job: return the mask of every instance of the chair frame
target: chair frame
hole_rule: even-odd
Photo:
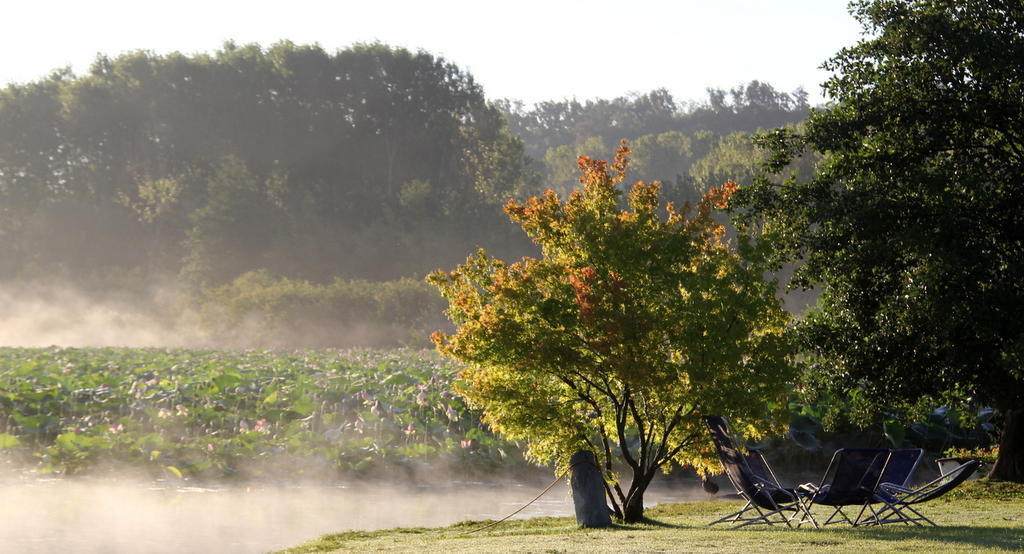
[[[900,449],[892,449],[890,459],[881,476],[880,485],[892,484],[903,487],[907,487],[911,479],[919,466],[924,454],[924,449],[920,448],[902,448]],[[900,456],[913,456],[912,463],[905,473],[892,475],[891,471],[901,469],[897,461]],[[898,482],[893,478],[901,478]]]
[[[864,519],[866,510],[872,512],[868,519],[877,519],[877,514],[871,504],[892,455],[892,449],[854,449],[843,448],[836,450],[819,484],[807,483],[800,485],[798,489],[811,505],[820,504],[834,507],[833,511],[820,526],[824,527],[831,524],[848,523],[852,526],[863,525],[868,521]],[[853,502],[842,504],[834,504],[815,501],[820,496],[829,494],[826,485],[831,487],[842,464],[847,452],[862,452],[868,455],[874,454],[870,463],[864,467],[856,490],[847,492],[855,497],[859,494],[863,498],[863,502]],[[858,505],[862,506],[856,517],[851,519],[842,508]],[[863,479],[870,479],[870,483],[865,483]]]
[[[791,528],[811,523],[817,528],[845,522],[852,526],[881,525],[895,523],[920,526],[927,524],[939,526],[912,506],[939,497],[968,479],[980,467],[980,462],[972,460],[929,482],[916,488],[907,485],[920,463],[923,449],[840,449],[835,452],[819,484],[806,483],[793,490],[782,486],[761,451],[749,448],[745,455],[735,446],[726,418],[719,416],[704,416],[727,478],[746,503],[741,509],[708,524],[732,523],[737,528],[753,525],[785,525]],[[865,465],[858,484],[846,491],[841,490],[831,502],[815,502],[820,497],[826,500],[840,470],[844,452],[854,451],[873,458]],[[820,525],[810,509],[818,503],[836,508]],[[913,456],[909,468],[892,463],[895,456]],[[842,509],[858,505],[862,506],[856,517],[851,519]],[[854,498],[863,497],[863,502],[842,502],[842,494]],[[884,504],[877,511],[873,504]]]
[[[736,461],[729,463],[726,448],[739,453],[729,432],[727,420],[719,416],[706,416],[705,420],[710,430],[726,474],[736,491],[747,502],[741,509],[708,524],[710,526],[722,523],[733,523],[735,528],[761,524],[768,525],[784,524],[792,529],[794,521],[797,528],[806,523],[811,523],[817,528],[818,524],[801,496],[791,489],[786,489],[780,485],[777,478],[759,450],[749,450],[747,455],[739,457]],[[767,475],[760,474],[751,468],[748,458],[755,458],[767,471]],[[732,464],[733,468],[746,483],[738,482],[730,468]],[[776,500],[776,494],[792,500],[784,501]],[[716,426],[721,426],[721,436],[716,436]],[[756,515],[748,514],[752,510]]]
[[[909,525],[923,526],[922,521],[935,527],[939,526],[916,509],[911,505],[929,501],[942,495],[951,490],[969,478],[981,464],[978,460],[970,460],[935,479],[915,489],[890,483],[882,483],[876,496],[877,502],[882,502],[886,505],[865,523],[881,525],[893,523],[901,523]]]

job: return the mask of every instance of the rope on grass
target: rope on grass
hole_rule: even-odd
[[[591,463],[589,462],[578,462],[572,465],[559,475],[542,491],[538,495],[521,507],[504,517],[498,520],[467,532],[467,534],[475,533],[495,526],[507,520],[520,512],[532,504],[539,499],[550,490],[577,465],[581,463]],[[598,468],[600,471],[600,467],[594,464],[590,464]]]

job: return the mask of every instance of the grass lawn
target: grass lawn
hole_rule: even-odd
[[[674,551],[779,552],[841,550],[847,551],[968,552],[1024,550],[1024,487],[1001,488],[979,483],[966,485],[954,496],[941,498],[920,506],[922,512],[938,524],[939,528],[892,525],[881,528],[835,525],[825,529],[794,529],[757,527],[734,530],[720,525],[710,529],[705,524],[740,508],[741,502],[695,502],[661,505],[647,510],[648,524],[622,525],[600,530],[580,529],[573,518],[542,518],[507,521],[480,532],[471,532],[488,522],[469,521],[442,528],[403,528],[375,531],[356,531],[327,535],[285,551],[291,553],[354,551],[489,552],[610,552],[633,551],[651,552]],[[814,513],[827,515],[822,506]]]

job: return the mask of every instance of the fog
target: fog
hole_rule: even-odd
[[[117,471],[101,472],[105,477],[80,477],[64,479],[39,479],[33,473],[22,470],[0,473],[0,551],[24,553],[178,553],[189,552],[250,553],[284,549],[328,533],[398,527],[439,527],[464,520],[500,519],[531,501],[549,482],[503,483],[461,483],[458,476],[434,474],[428,484],[390,484],[226,485],[111,478]],[[236,345],[203,337],[193,315],[162,306],[174,306],[174,288],[97,293],[51,284],[0,287],[0,346],[161,346],[231,347]],[[653,485],[645,497],[648,505],[708,498],[695,481],[666,481]],[[569,516],[574,512],[564,481],[514,518],[544,516]]]
[[[302,313],[297,309],[289,325],[266,326],[259,314],[254,314],[229,326],[221,325],[215,329],[202,325],[197,311],[173,284],[113,291],[86,291],[72,285],[59,284],[41,285],[6,284],[0,287],[0,345],[20,347],[181,347],[231,349],[240,348],[310,348],[364,346],[397,346],[395,337],[406,338],[410,330],[379,324],[346,321],[325,321],[313,313]]]
[[[265,552],[297,545],[326,533],[399,527],[440,526],[466,520],[499,519],[520,508],[542,490],[545,483],[494,484],[455,482],[440,486],[396,487],[380,485],[197,487],[166,483],[71,480],[12,480],[0,480],[0,549],[7,552],[32,553],[164,553],[204,552],[239,553]],[[514,518],[544,516],[569,516],[574,512],[564,481]],[[709,498],[694,482],[654,484],[645,497],[647,505]]]
[[[155,307],[141,308],[136,299],[108,297],[96,299],[69,287],[42,288],[29,286],[7,286],[0,289],[0,345],[34,347],[56,345],[72,347],[93,346],[180,346],[201,344],[197,330],[158,312]]]

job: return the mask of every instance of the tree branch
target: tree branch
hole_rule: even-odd
[[[619,441],[620,450],[626,462],[635,472],[639,466],[628,446],[626,431],[626,423],[628,416],[628,406],[626,405],[630,400],[630,391],[628,386],[624,386],[623,403],[616,403],[616,429]]]

